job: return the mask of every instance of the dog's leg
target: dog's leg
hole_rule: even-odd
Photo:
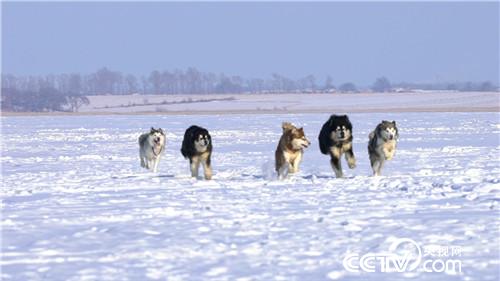
[[[280,180],[284,179],[287,175],[289,171],[288,169],[288,165],[289,164],[285,163],[278,169],[278,179]]]
[[[343,174],[341,165],[340,158],[335,155],[331,155],[331,164],[332,168],[334,171],[337,178],[342,178],[343,176]]]
[[[379,161],[378,157],[373,154],[370,150],[370,146],[369,148],[369,153],[370,165],[372,169],[373,173],[373,176],[377,176],[378,167],[379,165]]]
[[[152,170],[154,163],[152,159],[147,159],[146,161],[146,165],[148,170]]]
[[[156,157],[154,161],[153,172],[156,173],[158,169],[158,165],[160,161],[160,155]]]
[[[211,156],[209,156],[201,161],[203,166],[204,172],[204,176],[206,180],[211,180],[212,176],[212,173],[210,157]]]
[[[356,168],[356,160],[353,152],[352,147],[351,148],[345,151],[345,158],[348,164],[348,166],[351,170],[352,169]]]
[[[341,155],[341,151],[340,148],[336,147],[332,147],[330,150],[331,162],[332,169],[333,169],[335,173],[337,178],[339,178],[343,177],[343,174],[340,159]]]
[[[198,172],[199,168],[200,160],[198,156],[194,156],[196,157],[192,157],[190,160],[191,176],[197,178],[198,176]]]
[[[373,172],[373,176],[380,176],[381,169],[382,169],[383,162],[384,161],[379,158],[375,156],[370,156],[371,165]]]
[[[140,157],[141,167],[145,168],[146,166],[146,164],[144,158],[145,158],[142,152],[142,150],[140,150]]]
[[[379,163],[377,171],[377,176],[380,176],[381,174],[382,169],[385,161],[382,159],[378,161],[380,162]]]
[[[297,156],[293,161],[291,165],[292,169],[292,170],[289,172],[294,173],[298,172],[300,163],[301,162],[302,154],[298,153],[300,154],[298,155]]]

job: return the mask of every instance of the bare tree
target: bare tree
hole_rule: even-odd
[[[329,75],[328,74],[325,80],[324,90],[328,91],[336,88],[335,87],[333,84],[333,78]]]
[[[375,92],[389,92],[392,88],[391,84],[387,78],[385,77],[381,77],[377,78],[372,87],[372,90]]]
[[[73,95],[67,97],[67,103],[69,104],[71,111],[76,112],[78,112],[79,108],[84,105],[89,105],[90,103],[89,99],[85,96]]]

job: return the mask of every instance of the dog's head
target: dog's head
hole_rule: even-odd
[[[399,137],[397,126],[395,121],[390,122],[390,121],[383,120],[378,126],[377,133],[385,140],[397,140]]]
[[[292,149],[296,150],[306,148],[310,145],[310,141],[306,138],[303,128],[297,128],[293,125],[291,123],[285,122],[284,122],[282,126],[284,134],[288,135],[290,144],[291,144]]]
[[[160,128],[156,129],[153,127],[151,127],[149,134],[149,139],[152,145],[156,146],[160,146],[164,144],[165,140],[165,135],[164,131]]]
[[[343,141],[349,139],[352,135],[352,125],[347,115],[332,115],[329,120],[330,136],[330,138],[334,141]]]
[[[200,128],[194,132],[193,139],[194,137],[194,143],[195,149],[199,152],[205,152],[209,146],[211,142],[211,137],[207,130],[203,128]]]

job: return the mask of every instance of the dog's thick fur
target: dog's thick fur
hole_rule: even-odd
[[[379,176],[386,160],[391,160],[395,154],[397,142],[399,137],[398,129],[395,121],[389,122],[391,121],[383,121],[377,125],[376,129],[369,134],[368,150],[370,161],[374,176]]]
[[[330,155],[331,159],[330,161],[337,178],[343,177],[340,157],[345,153],[345,157],[348,164],[349,168],[354,169],[356,166],[356,160],[353,151],[352,142],[353,138],[352,131],[352,125],[347,115],[331,115],[328,121],[323,125],[318,137],[320,149],[323,154]]]
[[[141,134],[138,140],[139,146],[139,150],[141,165],[141,167],[151,170],[156,173],[158,169],[158,165],[160,161],[162,154],[165,149],[165,144],[166,140],[164,131],[161,128],[155,129],[152,127],[149,133]]]
[[[308,147],[310,145],[310,141],[305,136],[303,128],[297,128],[289,122],[283,122],[282,125],[283,132],[278,144],[277,148],[275,152],[275,169],[280,179],[286,175],[286,172],[291,173],[295,173],[298,171],[299,167],[303,154],[303,149]]]
[[[211,137],[208,131],[201,127],[193,125],[186,130],[182,144],[181,152],[185,159],[189,159],[191,172],[192,177],[198,177],[198,173],[200,162],[203,166],[204,170],[204,175],[205,179],[210,180],[212,177],[211,158],[212,150],[212,142]]]

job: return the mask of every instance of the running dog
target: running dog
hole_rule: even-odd
[[[140,149],[139,150],[141,165],[141,167],[151,170],[156,173],[161,156],[165,149],[165,142],[166,140],[164,132],[161,128],[155,129],[152,127],[149,133],[145,133],[140,135],[138,141]]]
[[[343,174],[340,159],[343,153],[345,153],[345,157],[348,164],[349,168],[354,169],[356,166],[356,160],[353,152],[352,145],[353,136],[352,135],[352,125],[347,115],[331,115],[328,121],[323,125],[318,137],[320,149],[321,152],[326,155],[330,155],[331,159],[330,161],[337,178],[343,177]]]
[[[211,137],[208,131],[201,127],[193,125],[186,130],[184,136],[182,144],[181,152],[185,159],[189,159],[191,172],[192,177],[198,177],[198,173],[200,162],[203,166],[204,170],[204,176],[206,180],[210,180],[212,177],[211,158],[212,150],[212,144]]]
[[[288,171],[288,173],[295,173],[299,170],[299,165],[301,161],[303,153],[303,149],[308,147],[310,145],[310,141],[305,136],[303,128],[298,129],[290,123],[284,122],[282,125],[283,133],[279,141],[279,143],[275,152],[275,169],[278,174],[278,178],[282,179],[286,174],[285,172]]]
[[[397,142],[399,137],[398,130],[395,120],[391,122],[383,120],[369,135],[368,150],[370,161],[374,176],[379,176],[386,160],[391,160],[395,154]]]

